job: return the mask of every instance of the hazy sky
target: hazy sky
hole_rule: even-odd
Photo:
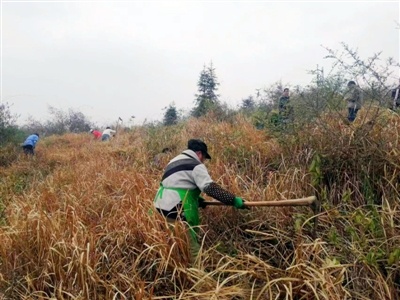
[[[135,124],[148,120],[160,120],[164,113],[163,108],[174,102],[178,109],[188,109],[194,106],[194,95],[197,91],[197,81],[204,64],[213,62],[220,84],[219,92],[221,100],[235,106],[258,88],[266,87],[280,80],[284,83],[307,85],[311,79],[307,72],[318,65],[329,66],[324,56],[328,53],[322,46],[340,50],[342,41],[357,49],[363,58],[383,50],[382,58],[392,57],[399,62],[400,42],[399,15],[400,1],[319,1],[315,2],[289,1],[270,2],[258,1],[1,1],[1,72],[2,100],[13,104],[12,111],[21,115],[20,123],[30,115],[40,120],[48,117],[48,105],[63,109],[72,108],[82,111],[94,121],[101,124],[115,123],[119,116],[127,124],[131,115],[136,115]]]

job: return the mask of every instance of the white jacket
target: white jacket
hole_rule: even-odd
[[[181,199],[177,191],[173,190],[174,188],[192,190],[199,188],[203,192],[206,187],[213,182],[208,172],[206,167],[199,159],[196,153],[191,150],[186,150],[174,158],[168,163],[162,180],[163,192],[157,194],[155,201],[155,207],[168,211],[172,209],[180,203]]]
[[[105,129],[102,134],[105,135],[110,135],[114,133],[116,133],[116,131],[111,129]]]

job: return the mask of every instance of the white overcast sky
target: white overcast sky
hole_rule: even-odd
[[[306,85],[312,80],[307,71],[328,63],[324,57],[328,52],[320,45],[339,50],[343,42],[358,50],[363,59],[382,50],[382,58],[392,57],[399,62],[400,37],[399,20],[400,1],[282,1],[276,2],[256,1],[165,1],[1,1],[1,97],[3,102],[11,103],[13,112],[20,114],[20,123],[30,115],[37,119],[48,119],[48,105],[63,109],[73,108],[83,112],[98,124],[115,123],[119,116],[127,124],[131,115],[136,115],[135,124],[148,120],[162,120],[163,108],[174,102],[178,109],[188,109],[194,106],[194,95],[197,91],[197,81],[204,64],[212,61],[221,84],[219,89],[220,99],[234,106],[258,88],[266,87],[280,80],[291,85]]]

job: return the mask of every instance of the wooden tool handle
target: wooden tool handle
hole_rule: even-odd
[[[316,200],[316,196],[308,196],[310,197],[295,199],[282,200],[274,201],[250,201],[252,202],[247,201],[246,200],[245,205],[249,207],[252,206],[305,206],[310,205]],[[206,201],[205,200],[204,204],[209,205],[216,206],[227,205],[223,203],[218,201]]]

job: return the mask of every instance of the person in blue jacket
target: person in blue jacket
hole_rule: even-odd
[[[34,134],[28,136],[27,138],[22,145],[25,155],[26,154],[34,155],[34,151],[36,144],[37,143],[39,139],[39,135],[38,133],[34,133]]]

